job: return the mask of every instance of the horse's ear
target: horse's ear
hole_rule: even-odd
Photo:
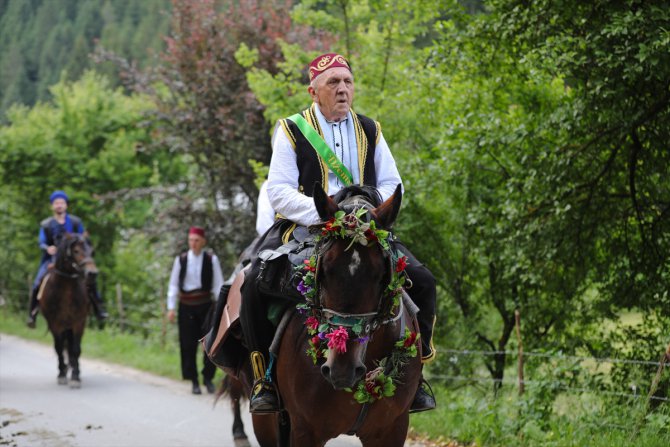
[[[334,216],[339,209],[338,205],[329,197],[322,187],[320,183],[316,182],[314,186],[313,195],[314,202],[318,213],[323,222],[327,221]]]
[[[371,212],[378,227],[383,229],[390,230],[394,223],[398,215],[400,209],[402,197],[402,189],[401,184],[398,184],[395,191],[391,197],[390,197],[378,207],[374,208]]]

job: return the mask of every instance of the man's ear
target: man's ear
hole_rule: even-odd
[[[323,222],[327,221],[334,216],[339,209],[338,205],[327,195],[320,183],[315,182],[313,193],[313,197],[316,209]]]
[[[394,193],[394,194],[379,206],[371,211],[373,217],[378,227],[387,230],[391,229],[399,213],[402,197],[402,189],[401,184],[398,184]]]

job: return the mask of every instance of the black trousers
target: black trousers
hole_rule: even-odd
[[[268,304],[267,297],[262,296],[257,289],[255,280],[260,270],[260,260],[255,257],[252,261],[252,265],[242,289],[244,297],[240,311],[240,321],[249,352],[259,351],[268,359],[268,351],[273,339],[275,328],[267,318]],[[408,257],[407,274],[413,285],[406,291],[419,308],[418,319],[422,345],[422,358],[429,361],[434,355],[432,344],[432,337],[436,308],[436,281],[433,274],[398,240],[394,241],[395,248]],[[291,222],[278,220],[259,242],[254,249],[254,253],[270,248],[275,249],[281,245],[281,236]]]
[[[212,303],[208,303],[196,305],[187,305],[180,303],[178,310],[178,321],[181,361],[182,378],[197,382],[198,376],[196,361],[197,354],[199,347],[199,339],[206,334],[206,330],[205,325]],[[203,364],[202,375],[204,380],[212,380],[216,371],[216,367],[209,359],[207,355],[203,351]]]

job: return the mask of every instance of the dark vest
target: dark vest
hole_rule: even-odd
[[[298,182],[300,192],[310,197],[312,197],[314,185],[317,181],[328,193],[328,168],[316,151],[304,136],[295,123],[287,119],[283,119],[278,121],[296,151],[299,174]],[[358,150],[359,166],[363,166],[362,173],[359,172],[362,185],[377,186],[377,179],[374,161],[376,145],[381,132],[379,123],[363,115],[352,113],[352,117],[354,121],[354,128]],[[323,137],[323,133],[318,122],[313,105],[301,113],[310,125]]]
[[[50,217],[43,220],[40,224],[41,227],[44,231],[46,238],[47,245],[52,245],[57,246],[65,233],[82,233],[81,228],[81,219],[74,215],[68,214],[71,224],[71,228],[68,228],[68,225],[59,223],[54,217]]]
[[[195,291],[210,292],[212,287],[213,277],[212,255],[204,250],[203,255],[203,263],[201,271],[201,289],[195,290]],[[183,287],[184,280],[187,269],[187,252],[180,254],[179,260],[180,264],[179,287],[181,292],[195,292],[192,290],[186,291]]]

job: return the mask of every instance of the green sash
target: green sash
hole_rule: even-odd
[[[299,129],[321,158],[335,175],[342,181],[345,186],[353,185],[353,177],[346,167],[341,162],[336,155],[313,127],[306,121],[302,115],[298,113],[287,118],[296,124]]]

